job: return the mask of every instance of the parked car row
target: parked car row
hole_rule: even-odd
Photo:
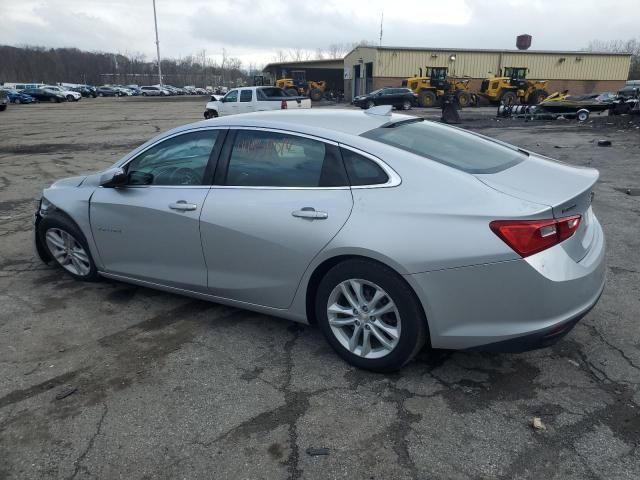
[[[212,87],[207,89],[190,86],[179,88],[168,85],[139,86],[135,85],[105,85],[97,87],[83,84],[70,84],[48,85],[39,83],[23,84],[0,84],[0,111],[4,111],[9,103],[20,104],[26,104],[42,102],[50,102],[59,103],[67,101],[76,102],[84,98],[134,96],[162,96],[185,95],[205,95],[213,93]]]
[[[153,85],[149,86],[127,85],[105,85],[97,88],[97,92],[98,96],[163,96],[186,95],[205,95],[210,92],[203,88],[197,88],[193,86],[187,86],[180,88],[169,85]]]

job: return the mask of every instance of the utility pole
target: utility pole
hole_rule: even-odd
[[[384,12],[382,12],[381,17],[380,32],[379,41],[379,45],[382,46],[383,30],[383,26]]]
[[[163,85],[162,78],[161,68],[160,51],[159,45],[158,28],[157,22],[156,5],[155,0],[153,0],[154,19],[155,29],[156,42],[157,52],[158,72],[159,80],[159,85],[161,86]]]

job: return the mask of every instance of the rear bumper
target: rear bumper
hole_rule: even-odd
[[[417,274],[407,276],[421,300],[429,323],[432,346],[436,348],[500,351],[523,351],[550,345],[569,332],[577,322],[595,306],[604,288],[606,268],[605,255],[605,242],[601,227],[594,218],[596,233],[590,252],[579,262],[573,261],[561,244],[528,258]]]

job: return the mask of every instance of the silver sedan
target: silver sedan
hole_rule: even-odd
[[[425,345],[437,348],[520,351],[549,345],[563,336],[596,304],[605,284],[605,240],[591,205],[597,170],[570,166],[467,131],[390,112],[388,107],[376,107],[365,112],[329,110],[265,112],[208,120],[178,128],[148,141],[104,172],[61,180],[45,190],[35,217],[36,247],[43,261],[56,263],[77,279],[92,281],[105,277],[245,308],[319,326],[333,348],[345,360],[361,368],[387,372],[402,367]]]

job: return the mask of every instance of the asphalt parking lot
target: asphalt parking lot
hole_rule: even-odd
[[[201,118],[206,101],[85,99],[78,103],[11,106],[0,118],[0,478],[40,478],[393,479],[415,478],[452,479],[472,478],[537,479],[640,479],[640,151],[640,130],[625,118],[596,118],[582,126],[573,121],[529,122],[493,119],[493,108],[461,111],[465,127],[577,165],[589,165],[602,172],[593,204],[608,240],[608,276],[606,290],[598,305],[571,333],[552,348],[521,354],[493,354],[426,350],[401,372],[387,376],[359,371],[342,362],[327,345],[318,329],[232,308],[114,282],[78,283],[60,271],[40,263],[33,253],[31,222],[39,192],[53,180],[107,167],[125,153],[157,133]],[[328,455],[309,456],[307,448],[328,448]],[[538,416],[546,429],[534,430],[529,423]],[[600,137],[612,140],[612,147],[597,147]],[[437,117],[439,112],[413,110],[415,114]]]

